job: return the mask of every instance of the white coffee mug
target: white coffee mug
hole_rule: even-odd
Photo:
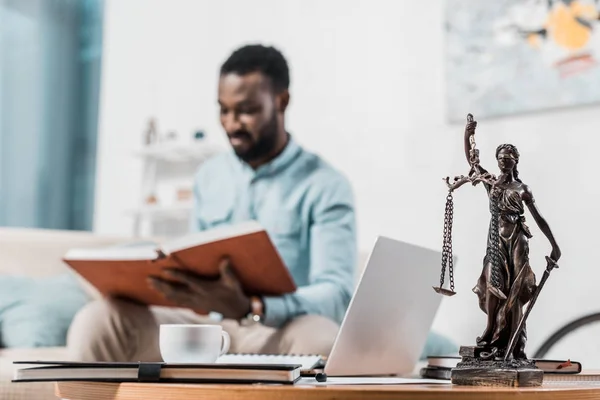
[[[230,338],[227,332],[219,325],[183,324],[162,324],[160,327],[160,333],[159,342],[160,352],[164,362],[169,363],[214,363],[218,358],[229,350],[230,342]]]

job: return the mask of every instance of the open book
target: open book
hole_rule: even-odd
[[[63,258],[64,262],[98,290],[102,295],[116,297],[127,298],[146,305],[175,306],[147,284],[148,276],[158,276],[164,279],[168,279],[161,271],[165,266],[191,270],[210,279],[219,277],[218,265],[221,259],[226,257],[230,259],[232,267],[247,295],[280,295],[293,292],[296,288],[294,281],[265,230],[255,221],[248,221],[240,224],[224,226],[196,233],[168,241],[159,245],[127,246],[119,246],[107,248],[82,248],[69,250]],[[204,314],[207,310],[194,310]]]

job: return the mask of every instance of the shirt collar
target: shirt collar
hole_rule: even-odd
[[[255,170],[253,169],[247,164],[238,158],[238,160],[241,165],[243,170],[254,178],[258,178],[264,176],[273,175],[283,170],[293,162],[301,151],[301,147],[295,142],[290,134],[288,134],[288,142],[282,152],[268,163],[262,165]]]

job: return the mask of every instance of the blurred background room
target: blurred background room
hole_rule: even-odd
[[[359,251],[367,254],[379,234],[441,251],[447,188],[442,178],[468,173],[462,142],[468,112],[478,121],[476,139],[483,166],[496,174],[495,148],[502,143],[514,143],[520,152],[519,177],[529,185],[561,248],[560,268],[553,271],[527,323],[527,350],[530,357],[561,327],[600,310],[600,269],[596,264],[600,222],[597,152],[600,146],[600,3],[592,0],[505,0],[490,2],[471,0],[389,1],[379,0],[0,0],[0,271],[0,301],[7,303],[9,282],[29,265],[48,280],[59,270],[60,254],[69,247],[101,237],[108,243],[125,239],[175,236],[187,233],[191,208],[191,191],[195,169],[213,155],[230,149],[218,118],[217,90],[219,66],[233,50],[248,42],[274,45],[290,62],[291,96],[286,123],[295,139],[348,176],[356,197]],[[488,202],[483,187],[466,185],[454,194],[453,248],[458,260],[454,273],[457,295],[444,299],[432,327],[458,344],[473,344],[487,321],[472,290],[481,271],[489,219]],[[600,322],[582,326],[553,345],[543,357],[581,361],[586,368],[600,368]],[[551,246],[526,211],[533,237],[530,243],[531,265],[539,280]],[[28,254],[32,240],[53,260]],[[44,237],[73,237],[56,248]],[[0,330],[7,326],[6,318],[0,303]]]

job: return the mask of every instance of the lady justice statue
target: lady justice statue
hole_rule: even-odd
[[[451,234],[453,211],[452,192],[469,181],[473,186],[482,183],[488,194],[491,217],[482,271],[473,291],[478,296],[480,309],[487,315],[487,324],[481,335],[476,338],[476,346],[462,346],[460,350],[462,360],[452,372],[452,383],[472,385],[540,385],[544,376],[527,357],[525,351],[526,336],[525,321],[552,269],[556,267],[561,253],[549,226],[538,210],[532,191],[520,178],[517,168],[520,156],[516,147],[510,144],[502,144],[496,148],[496,157],[500,173],[497,177],[479,165],[479,153],[475,146],[474,134],[477,124],[470,113],[467,118],[464,140],[465,154],[470,166],[469,175],[455,177],[453,182],[446,178],[449,191],[446,208],[441,282],[439,287],[434,288],[439,294],[454,295]],[[550,256],[546,258],[547,266],[540,284],[536,286],[536,278],[529,261],[529,240],[532,236],[526,223],[524,213],[526,206],[536,224],[549,241],[552,248]],[[450,268],[450,290],[442,288],[447,264]],[[522,309],[529,302],[526,314]]]

